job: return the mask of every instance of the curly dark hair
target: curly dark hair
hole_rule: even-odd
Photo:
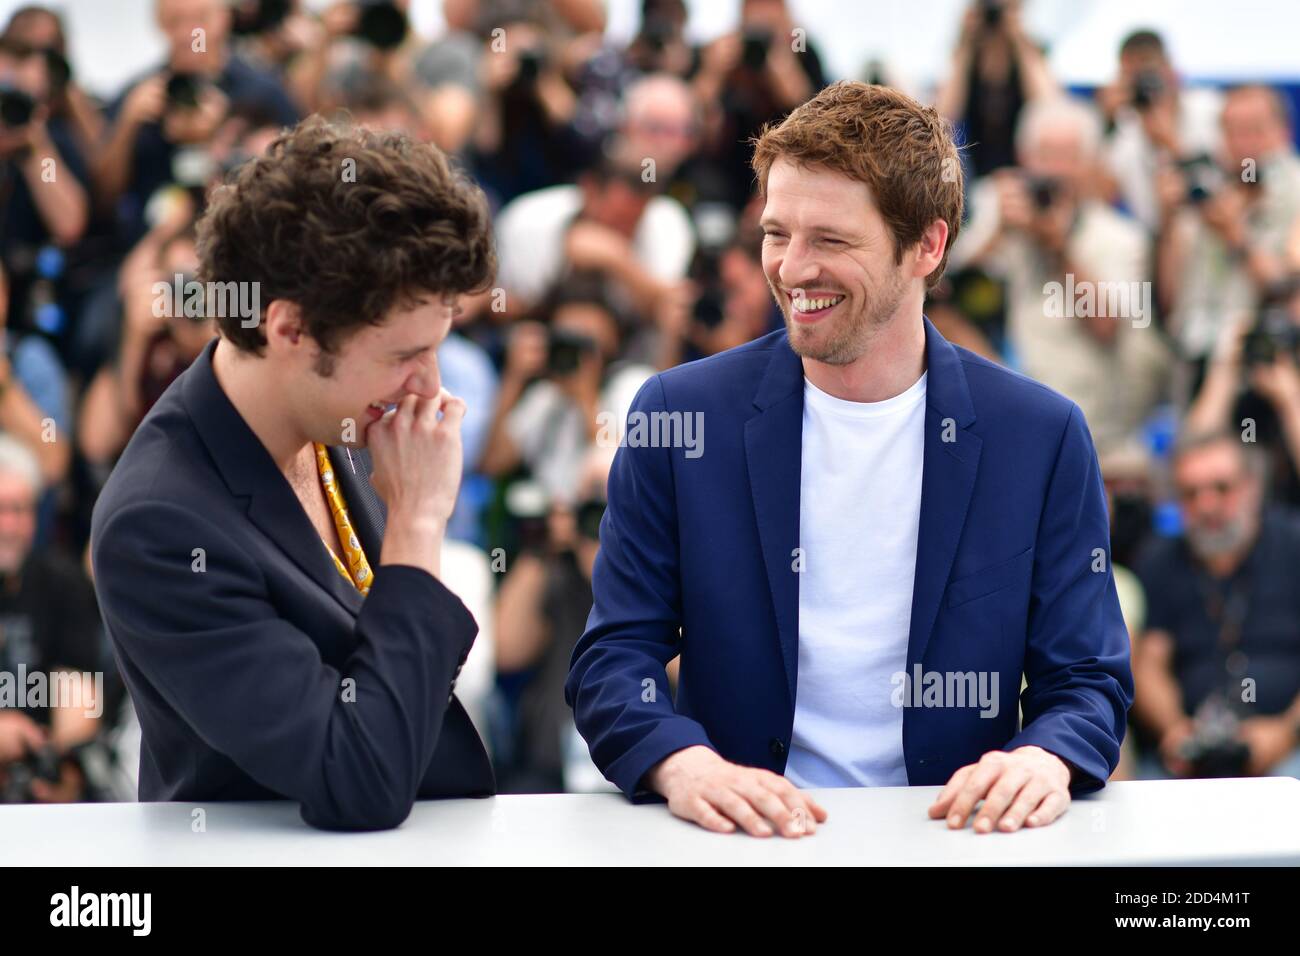
[[[199,279],[204,282],[256,282],[262,311],[276,298],[297,304],[307,331],[327,356],[362,325],[381,325],[393,307],[412,308],[426,296],[479,292],[489,287],[497,268],[485,195],[436,148],[395,132],[374,132],[312,116],[274,140],[265,155],[240,166],[230,182],[215,189],[198,227]],[[266,343],[261,318],[249,328],[239,316],[217,316],[220,333],[239,348],[260,355]]]

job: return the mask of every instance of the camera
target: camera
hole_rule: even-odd
[[[561,329],[551,329],[549,333],[547,365],[546,370],[547,374],[554,377],[565,377],[576,372],[582,361],[584,354],[598,352],[598,344],[591,338]]]
[[[1191,777],[1236,777],[1245,776],[1250,754],[1249,746],[1235,736],[1235,726],[1222,722],[1204,722],[1198,721],[1191,737],[1186,740],[1180,749],[1180,754],[1192,767]]]
[[[1219,189],[1223,181],[1223,175],[1218,166],[1208,154],[1201,154],[1178,162],[1178,166],[1187,181],[1187,189],[1186,198],[1189,203],[1198,204],[1205,202]]]
[[[743,34],[741,63],[748,69],[752,71],[761,71],[766,63],[772,39],[771,33],[765,30],[751,29],[746,29]]]
[[[291,11],[291,0],[238,0],[232,8],[231,30],[235,35],[246,36],[254,35],[270,31],[276,28],[284,21]]]
[[[24,127],[30,122],[35,111],[36,100],[24,91],[11,87],[0,88],[0,121],[6,128],[15,130]]]
[[[1033,205],[1037,211],[1042,212],[1050,208],[1055,201],[1061,189],[1060,181],[1054,177],[1033,176],[1026,178],[1026,187]]]
[[[1242,339],[1242,362],[1247,367],[1272,364],[1280,353],[1300,357],[1300,328],[1292,318],[1290,302],[1300,288],[1300,277],[1294,277],[1279,284],[1269,292],[1260,308],[1252,325]]]
[[[578,503],[575,508],[575,522],[578,534],[585,539],[598,542],[600,537],[600,525],[606,509],[606,503],[603,499],[591,498]]]
[[[981,0],[980,7],[983,22],[986,28],[992,29],[998,27],[1002,21],[1004,0]]]
[[[536,48],[529,48],[520,52],[518,58],[518,67],[515,81],[518,85],[531,87],[538,79],[546,62],[543,50]]]
[[[1141,110],[1149,109],[1164,93],[1165,89],[1164,79],[1158,71],[1152,70],[1140,70],[1134,78],[1132,101],[1134,108]]]
[[[198,104],[201,80],[196,74],[177,72],[169,74],[166,85],[166,100],[168,108],[187,109],[197,108]]]
[[[380,50],[390,50],[399,46],[407,36],[409,26],[406,14],[394,4],[385,0],[362,4],[354,35]]]
[[[0,804],[30,803],[35,801],[30,788],[34,780],[40,780],[53,784],[58,783],[61,776],[61,758],[52,745],[46,744],[37,750],[28,752],[26,756],[9,764],[4,788],[0,793]]]

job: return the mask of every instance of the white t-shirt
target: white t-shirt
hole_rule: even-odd
[[[794,726],[785,776],[800,787],[907,786],[908,780],[902,745],[903,710],[893,705],[894,675],[906,671],[921,498],[927,373],[904,392],[881,402],[861,403],[837,399],[805,380],[800,501],[800,543],[804,564],[799,581],[799,650]]]

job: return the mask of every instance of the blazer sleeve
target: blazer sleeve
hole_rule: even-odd
[[[674,711],[665,666],[679,652],[681,623],[679,561],[675,493],[669,448],[621,446],[617,451],[608,481],[607,506],[600,530],[600,547],[593,570],[594,603],[585,632],[575,647],[565,688],[565,699],[574,710],[576,727],[588,744],[593,761],[605,776],[635,801],[655,796],[640,785],[649,768],[675,751],[694,745],[712,746],[702,725]],[[662,384],[656,375],[640,389],[630,411],[649,413],[666,409]]]
[[[1130,641],[1121,612],[1112,572],[1107,506],[1097,458],[1082,412],[1073,404],[1064,428],[1037,533],[1025,664],[1026,688],[1021,697],[1024,725],[1005,749],[1035,744],[1073,765],[1072,791],[1083,793],[1101,789],[1116,766],[1134,691],[1130,660]]]
[[[466,657],[478,627],[458,598],[423,568],[380,564],[356,621],[357,648],[340,670],[324,663],[312,638],[282,618],[270,601],[264,576],[254,561],[217,524],[193,510],[155,501],[130,504],[109,517],[93,544],[93,563],[103,616],[118,649],[202,740],[262,785],[300,803],[303,821],[322,829],[366,830],[396,827],[408,816],[438,740],[456,669]],[[193,549],[203,548],[201,565]]]

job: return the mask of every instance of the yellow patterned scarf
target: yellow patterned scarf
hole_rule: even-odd
[[[352,527],[345,501],[336,481],[326,446],[320,443],[314,443],[319,475],[333,518],[337,532],[345,553],[346,565],[326,542],[327,549],[330,553],[339,572],[364,596],[369,592],[372,576],[371,569],[363,549]]]

